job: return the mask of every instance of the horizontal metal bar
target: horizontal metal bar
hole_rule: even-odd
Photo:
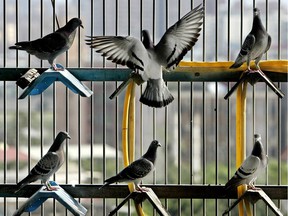
[[[163,72],[163,76],[165,81],[189,81],[201,82],[206,81],[213,82],[211,81],[224,82],[233,82],[238,81],[241,74],[240,70],[236,72],[231,72],[230,70],[218,72],[204,72],[200,70],[191,72],[180,71],[181,68],[174,72]],[[122,81],[128,79],[129,75],[132,71],[130,69],[120,68],[92,68],[65,68],[69,71],[77,78],[81,81]],[[21,76],[27,72],[31,68],[0,68],[0,81],[17,81]],[[274,82],[287,82],[288,78],[287,73],[270,72],[264,71],[265,74]],[[40,73],[47,69],[40,68],[36,70]]]
[[[212,199],[237,199],[237,194],[236,190],[230,192],[226,194],[224,188],[224,186],[220,185],[144,185],[150,188],[157,194],[158,198],[166,198],[170,199],[179,198],[183,199],[187,198]],[[69,185],[63,185],[59,185],[74,198],[125,198],[129,193],[128,187],[125,185],[111,185],[103,188],[99,190],[100,185],[89,185],[81,184],[73,186]],[[18,187],[14,184],[0,184],[0,197],[30,197],[43,186],[39,184],[34,184],[28,185],[15,194],[14,192]],[[277,186],[279,185],[269,186],[265,185],[261,186],[257,185],[257,187],[262,188],[265,193],[272,199],[288,199],[288,186]]]

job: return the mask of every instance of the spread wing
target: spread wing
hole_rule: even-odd
[[[97,53],[102,53],[102,56],[108,57],[107,59],[115,63],[127,66],[133,70],[138,69],[143,71],[148,58],[148,53],[141,41],[131,36],[124,37],[120,36],[93,36],[86,39],[87,43],[86,44],[95,49]]]
[[[163,65],[168,69],[174,69],[183,58],[188,51],[194,46],[197,41],[200,34],[199,33],[201,30],[200,26],[201,26],[203,22],[202,20],[204,16],[204,11],[203,7],[200,8],[201,4],[188,13],[172,26],[167,30],[157,45],[156,44],[155,50],[157,54],[161,60]]]

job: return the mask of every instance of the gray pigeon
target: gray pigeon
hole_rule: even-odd
[[[157,45],[154,45],[147,30],[142,30],[142,42],[138,39],[131,36],[121,37],[123,36],[93,36],[86,40],[88,45],[92,48],[96,48],[96,52],[102,53],[102,56],[106,56],[110,60],[115,63],[127,66],[133,70],[137,70],[141,75],[143,82],[147,82],[145,90],[140,99],[141,102],[149,106],[159,108],[167,105],[172,102],[174,98],[168,89],[162,77],[162,67],[171,70],[175,69],[178,64],[189,50],[194,46],[197,41],[200,34],[202,22],[204,15],[204,8],[199,5],[184,16],[166,31]]]
[[[120,182],[134,182],[137,191],[144,191],[145,189],[141,187],[140,186],[141,179],[150,173],[154,168],[155,160],[156,160],[157,148],[161,146],[161,145],[157,140],[153,140],[155,141],[152,141],[146,153],[139,159],[133,162],[128,166],[124,168],[121,172],[114,176],[105,180],[105,184],[98,189],[100,189],[104,187],[113,183]]]
[[[47,35],[42,38],[31,41],[27,41],[19,42],[15,43],[15,46],[10,46],[9,49],[25,50],[28,54],[34,55],[38,58],[42,60],[47,60],[54,70],[63,70],[63,68],[58,68],[54,61],[57,56],[63,53],[69,49],[73,43],[76,34],[76,30],[80,25],[83,29],[82,22],[79,18],[72,18],[64,27],[60,28],[55,32]]]
[[[56,172],[57,172],[64,162],[65,159],[64,154],[63,144],[66,139],[70,139],[71,138],[67,132],[60,131],[58,134],[52,145],[48,151],[40,160],[31,170],[28,176],[26,177],[21,181],[17,184],[18,188],[15,192],[16,193],[17,192],[25,186],[30,183],[35,181],[40,180],[46,185],[47,190],[54,190],[54,189],[49,183],[49,178]]]
[[[256,8],[254,8],[253,13],[254,16],[252,29],[251,31],[246,38],[241,48],[241,50],[236,59],[235,62],[230,68],[237,68],[241,66],[244,62],[247,62],[248,71],[251,71],[250,66],[250,62],[251,60],[255,60],[255,65],[256,63],[257,70],[261,70],[259,66],[259,63],[264,53],[266,53],[269,49],[271,45],[271,38],[270,36],[265,29],[261,21],[260,16],[260,10]]]
[[[240,185],[246,184],[251,189],[257,189],[254,185],[254,183],[260,173],[267,167],[268,161],[268,156],[266,155],[261,142],[261,138],[259,134],[255,134],[254,137],[254,142],[255,142],[251,155],[246,158],[239,168],[235,173],[233,177],[226,183],[225,188],[227,190],[229,190],[233,188],[237,188]]]

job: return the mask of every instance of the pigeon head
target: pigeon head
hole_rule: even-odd
[[[154,140],[153,140],[150,145],[147,151],[143,156],[143,158],[145,158],[150,161],[154,164],[155,160],[156,160],[156,156],[157,148],[162,146],[161,145],[159,142],[160,141]]]
[[[255,134],[254,137],[254,146],[251,154],[258,157],[262,157],[260,156],[262,155],[264,151],[263,146],[261,142],[261,136],[259,134]]]
[[[49,150],[50,151],[54,152],[61,148],[64,145],[62,145],[65,140],[67,139],[71,139],[71,138],[67,132],[63,131],[59,132],[54,141],[52,145]]]
[[[260,15],[260,10],[258,8],[254,8],[253,11],[254,18],[256,16],[258,16]]]
[[[144,46],[146,49],[153,48],[154,46],[152,41],[150,37],[149,31],[147,30],[142,30],[142,42]]]
[[[80,27],[84,28],[82,24],[82,23],[81,19],[77,18],[73,18],[62,28],[66,28],[67,31],[72,32],[77,28],[80,26]]]

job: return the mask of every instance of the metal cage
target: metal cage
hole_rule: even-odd
[[[24,188],[18,197],[5,191],[27,175],[29,171],[47,150],[59,130],[67,130],[73,138],[65,144],[66,162],[53,178],[69,193],[78,199],[88,210],[88,215],[106,215],[129,193],[126,185],[113,185],[103,192],[97,189],[104,179],[116,173],[123,168],[121,140],[121,128],[124,97],[125,93],[120,94],[114,101],[107,98],[121,82],[129,76],[130,70],[106,60],[87,46],[84,41],[86,35],[132,35],[139,38],[142,29],[149,29],[153,36],[153,41],[158,42],[165,30],[191,9],[201,3],[205,8],[204,24],[198,41],[191,51],[185,57],[184,61],[217,62],[234,60],[252,24],[252,8],[259,7],[262,13],[262,20],[272,38],[272,45],[265,57],[266,60],[282,60],[288,58],[287,47],[287,3],[282,1],[198,1],[154,0],[140,1],[120,0],[62,1],[2,0],[0,7],[1,24],[0,29],[0,168],[0,215],[12,215],[25,199],[39,189],[39,184],[32,184]],[[136,87],[135,158],[140,157],[153,139],[157,139],[162,143],[154,173],[143,180],[143,184],[152,188],[158,196],[171,215],[221,215],[237,196],[236,192],[223,199],[223,186],[235,171],[235,121],[236,97],[234,93],[227,101],[222,98],[241,74],[224,71],[215,73],[199,73],[176,72],[166,73],[164,77],[175,99],[167,108],[153,109],[138,102],[142,87]],[[273,200],[283,213],[287,213],[287,74],[271,74],[271,78],[286,95],[283,99],[279,99],[263,82],[248,87],[247,98],[247,155],[251,152],[254,133],[260,133],[269,159],[269,165],[257,182]],[[57,29],[56,16],[62,27],[71,17],[81,17],[85,29],[78,29],[75,41],[69,52],[56,59],[94,92],[91,97],[85,98],[73,93],[61,83],[55,83],[40,95],[28,97],[22,100],[18,99],[23,90],[15,85],[15,81],[30,68],[46,69],[50,65],[45,61],[41,61],[25,52],[18,52],[8,49],[14,42],[39,38]],[[31,215],[69,215],[68,211],[52,199]],[[260,202],[252,206],[255,215],[272,215],[264,203]],[[133,202],[129,202],[117,215],[136,215]],[[143,203],[143,209],[147,215],[158,215],[149,204]]]

